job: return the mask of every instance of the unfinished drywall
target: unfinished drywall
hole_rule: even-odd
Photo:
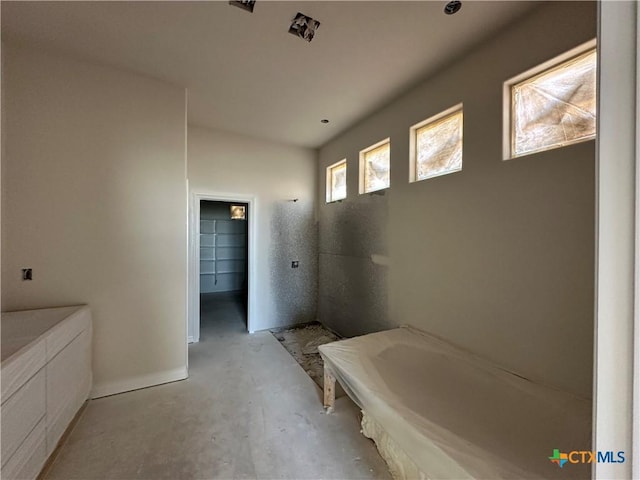
[[[380,329],[385,325],[410,324],[442,337],[532,379],[560,387],[585,397],[591,397],[593,327],[594,243],[594,141],[506,161],[502,161],[502,82],[596,36],[596,2],[543,3],[525,18],[321,148],[319,169],[320,267],[319,320],[341,333],[350,335]],[[463,171],[409,184],[409,127],[461,102],[465,105]],[[383,197],[358,195],[358,151],[386,137],[391,137],[391,186]],[[325,168],[346,156],[348,164],[348,198],[341,203],[325,204]],[[388,255],[388,269],[372,261],[373,254]],[[339,225],[348,225],[349,235],[336,235]]]
[[[285,202],[279,202],[274,205],[271,224],[271,240],[274,246],[270,259],[271,284],[278,294],[271,298],[276,320],[280,322],[277,326],[305,323],[316,319],[317,310],[318,234],[313,201],[295,198]],[[292,262],[298,262],[296,268],[292,267]]]
[[[317,188],[316,165],[317,154],[313,150],[281,145],[244,136],[200,127],[189,126],[188,143],[188,175],[190,192],[204,195],[232,197],[238,195],[256,199],[251,213],[256,221],[255,241],[257,248],[255,265],[250,267],[257,275],[255,298],[256,324],[251,326],[254,331],[316,320],[317,274],[317,225],[315,208]],[[291,268],[291,261],[299,261],[299,268]]]
[[[360,196],[350,195],[347,200],[320,207],[319,294],[319,317],[323,323],[346,337],[381,330],[393,326],[388,319],[388,267],[384,264],[388,254],[387,215],[387,192]],[[347,192],[357,192],[357,178],[354,174],[355,169],[352,165],[347,172]]]
[[[6,149],[2,159],[2,258],[2,306],[5,311],[89,303],[94,324],[94,395],[105,395],[186,377],[186,240],[187,206],[185,164],[185,90],[141,76],[4,44],[5,66],[2,79],[6,102],[6,116],[1,127],[6,134]],[[21,281],[21,268],[33,268],[33,281]]]

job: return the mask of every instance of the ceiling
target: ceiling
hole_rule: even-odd
[[[317,148],[407,89],[529,11],[538,2],[465,0],[461,10],[451,17],[443,13],[445,1],[277,1],[257,0],[253,14],[229,5],[227,1],[103,2],[56,1],[52,2],[2,2],[2,39],[9,44],[28,45],[145,74],[187,88],[189,93],[188,122],[288,144]],[[309,43],[288,33],[289,24],[298,11],[322,22],[313,41]]]

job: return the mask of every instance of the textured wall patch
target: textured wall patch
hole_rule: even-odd
[[[272,291],[277,292],[274,297],[276,317],[275,327],[308,322],[316,319],[318,278],[318,226],[314,217],[313,203],[306,201],[282,201],[275,206],[271,224],[272,249],[270,263]],[[298,268],[291,268],[294,261],[298,262]]]
[[[325,204],[320,207],[318,317],[321,322],[340,334],[346,336],[353,336],[394,327],[388,320],[388,269],[387,196],[373,195],[363,195],[354,200],[349,200],[341,203]]]

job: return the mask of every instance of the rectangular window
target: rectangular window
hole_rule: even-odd
[[[463,116],[462,103],[422,122],[412,127],[410,131],[411,144],[410,153],[410,181],[414,182],[462,170],[463,138]]]
[[[509,118],[505,120],[505,159],[512,158],[560,147],[594,138],[596,133],[596,73],[597,57],[594,40],[531,70],[505,83],[505,100],[509,106],[504,109]]]
[[[347,166],[346,159],[327,167],[326,180],[326,201],[327,203],[343,199],[347,197],[346,180]]]
[[[388,138],[360,152],[360,193],[367,193],[384,189],[390,187],[390,140]]]

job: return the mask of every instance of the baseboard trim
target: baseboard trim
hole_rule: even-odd
[[[189,375],[186,367],[179,368],[167,371],[144,375],[123,380],[95,385],[91,393],[91,398],[94,399],[117,394],[163,384],[186,379]]]

